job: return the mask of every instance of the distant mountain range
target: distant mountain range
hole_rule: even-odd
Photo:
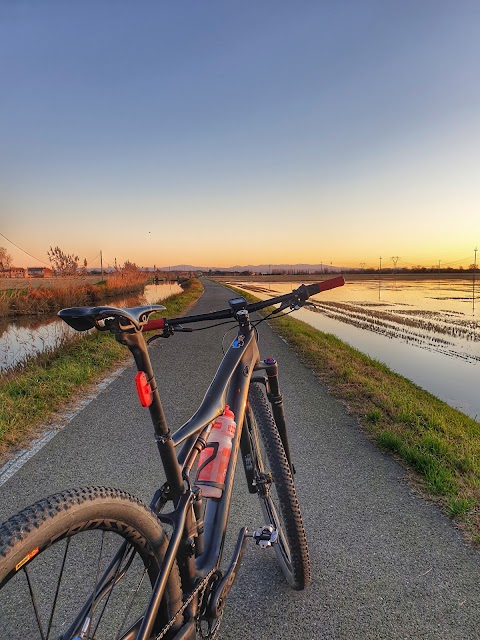
[[[236,271],[240,272],[245,271],[249,271],[268,274],[277,271],[290,271],[315,272],[327,270],[331,272],[343,272],[346,268],[325,264],[271,264],[249,265],[236,265],[228,267],[198,266],[183,264],[178,265],[172,265],[164,267],[157,267],[158,270],[165,271],[199,271],[203,272],[214,271],[229,272]]]

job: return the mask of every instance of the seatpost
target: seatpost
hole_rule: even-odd
[[[134,358],[138,370],[145,373],[152,392],[152,403],[148,406],[154,429],[155,439],[164,468],[172,499],[176,502],[185,489],[180,467],[177,461],[174,447],[166,420],[147,348],[143,335],[122,331],[114,334],[117,341],[128,347]]]

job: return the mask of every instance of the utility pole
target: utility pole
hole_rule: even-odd
[[[474,259],[473,280],[473,291],[472,295],[473,301],[473,314],[475,310],[475,285],[476,275],[477,255],[477,247],[475,247],[474,252]]]
[[[378,295],[379,301],[381,298],[381,268],[382,258],[380,255],[379,260],[379,273],[378,288],[379,292]]]
[[[104,277],[103,272],[103,261],[102,250],[100,250],[100,254],[101,272],[101,279],[103,282]]]
[[[400,258],[399,256],[392,256],[391,259],[393,263],[394,267],[394,274],[397,266],[397,264]]]

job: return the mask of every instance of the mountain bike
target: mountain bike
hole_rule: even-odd
[[[77,331],[97,330],[108,331],[132,352],[138,370],[135,381],[140,403],[149,410],[166,481],[155,493],[149,506],[124,491],[106,487],[84,487],[52,495],[19,512],[0,527],[0,637],[5,638],[31,638],[71,640],[101,639],[142,640],[213,638],[218,631],[227,597],[237,575],[248,539],[264,550],[272,546],[288,585],[297,591],[305,588],[311,580],[307,542],[294,483],[294,473],[275,358],[260,359],[256,325],[264,320],[297,310],[314,294],[345,284],[342,276],[311,285],[303,285],[287,294],[250,304],[241,296],[230,299],[228,309],[176,318],[149,318],[166,307],[155,305],[130,308],[100,307],[62,309],[58,315]],[[237,324],[236,336],[227,350],[199,408],[184,425],[172,433],[167,424],[147,347],[155,339],[195,330],[185,325],[209,321],[229,321]],[[241,529],[227,569],[220,570],[237,460],[241,456],[249,492],[258,496],[266,523],[250,531],[246,526]],[[218,497],[204,498],[198,476],[199,458],[210,446],[215,423],[228,406],[232,409],[236,423]],[[271,306],[274,310],[254,321],[249,315]]]

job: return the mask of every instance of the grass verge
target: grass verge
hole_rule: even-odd
[[[453,408],[384,365],[344,343],[333,335],[324,333],[301,321],[289,317],[268,321],[274,330],[281,335],[302,359],[328,387],[332,394],[343,401],[369,435],[379,446],[393,454],[415,472],[415,477],[426,494],[440,504],[445,511],[471,538],[480,544],[480,423]],[[252,301],[259,300],[242,290],[241,294]]]
[[[7,373],[0,378],[0,462],[15,448],[24,445],[43,428],[42,423],[52,417],[55,412],[65,406],[66,401],[75,399],[87,387],[122,363],[131,360],[131,355],[125,347],[117,343],[112,335],[96,331],[77,338],[55,350],[41,354],[24,365],[19,370]],[[203,289],[198,280],[190,280],[183,284],[183,292],[173,295],[161,302],[167,309],[162,315],[175,316],[184,312],[202,295]]]

